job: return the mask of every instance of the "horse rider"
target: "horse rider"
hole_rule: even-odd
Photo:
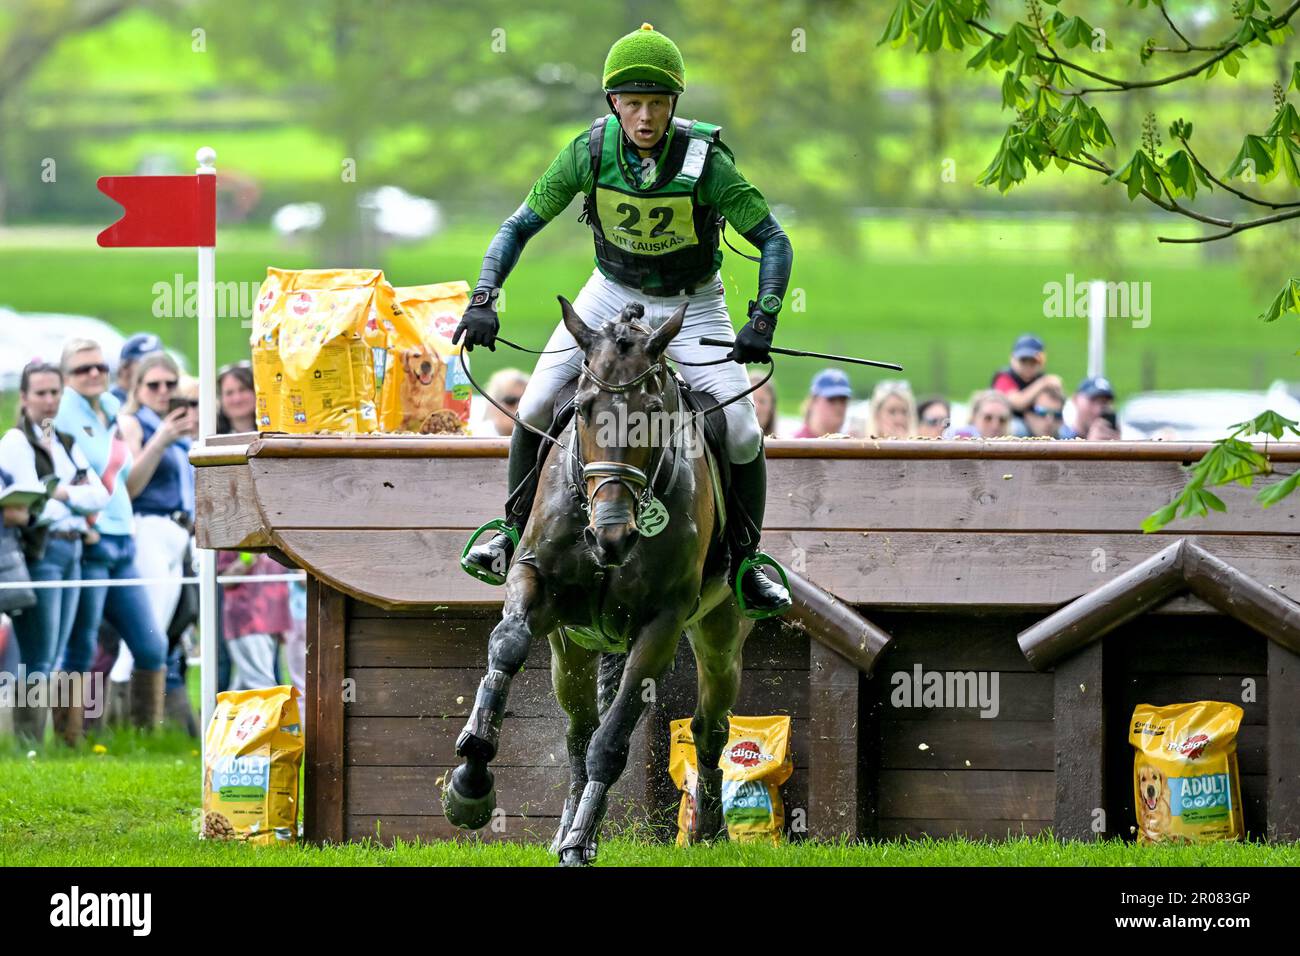
[[[748,318],[723,364],[679,367],[686,384],[724,401],[750,388],[744,364],[766,362],[791,270],[792,246],[760,192],[741,175],[717,125],[674,117],[679,96],[684,90],[684,60],[674,42],[647,23],[612,44],[604,64],[603,84],[611,114],[600,117],[564,147],[518,208],[502,225],[487,250],[477,285],[452,341],[493,349],[499,329],[497,298],[524,245],[583,192],[583,220],[593,229],[596,267],[573,304],[576,311],[592,328],[619,314],[632,301],[646,304],[645,320],[654,327],[686,302],[685,325],[667,352],[671,360],[700,362],[719,357],[716,348],[698,345],[699,337],[734,338],[719,271],[723,256],[719,242],[723,219],[761,251],[756,300],[749,301]],[[762,434],[748,395],[721,410],[726,419],[726,450],[734,496],[742,513],[726,516],[737,565],[734,585],[749,616],[771,616],[790,607],[789,590],[765,574],[759,561],[776,564],[757,550],[765,503],[766,474]],[[467,548],[461,563],[470,574],[495,584],[503,583],[534,498],[525,485],[535,487],[541,437],[526,428],[513,429],[508,468],[510,495],[505,518],[481,527],[498,531],[484,544]],[[544,431],[550,423],[555,393],[580,369],[583,355],[561,322],[554,331],[522,397],[517,413],[523,421]]]

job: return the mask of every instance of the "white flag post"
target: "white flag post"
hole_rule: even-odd
[[[199,439],[204,443],[216,431],[215,314],[215,246],[197,248],[198,264],[199,416]],[[207,765],[206,732],[214,712],[217,689],[217,603],[215,551],[201,547],[198,551],[199,562],[200,624],[201,732],[204,742],[203,765]],[[209,147],[197,150],[198,174],[215,176],[216,151]]]
[[[1107,286],[1104,281],[1094,280],[1089,285],[1088,346],[1087,374],[1089,378],[1103,376],[1105,371],[1107,300]]]

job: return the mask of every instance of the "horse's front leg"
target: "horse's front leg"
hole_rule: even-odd
[[[713,611],[688,632],[697,665],[697,703],[691,726],[696,754],[697,780],[693,825],[686,838],[692,843],[709,841],[726,835],[722,801],[722,773],[719,762],[729,736],[729,716],[738,695],[742,673],[741,647],[750,627],[729,600]]]
[[[588,864],[595,859],[598,832],[606,810],[608,791],[621,775],[627,763],[631,735],[647,703],[647,681],[658,681],[673,660],[682,631],[683,615],[675,610],[660,615],[633,638],[621,682],[610,706],[603,714],[587,748],[586,762],[587,780],[569,832],[559,846],[559,862],[565,866],[579,866]],[[667,607],[677,607],[679,602],[665,601]]]
[[[572,824],[578,803],[587,782],[586,756],[589,743],[599,724],[597,685],[599,654],[568,641],[558,629],[550,633],[552,683],[557,699],[568,718],[566,746],[570,769],[570,783],[560,822],[550,848],[551,852],[557,853]]]
[[[456,754],[464,760],[451,775],[443,791],[444,813],[449,822],[464,829],[479,829],[488,823],[495,808],[494,780],[488,764],[496,755],[501,722],[505,711],[510,682],[525,663],[534,634],[547,629],[544,593],[538,572],[529,564],[517,564],[510,570],[502,619],[491,634],[488,651],[488,669],[479,686],[471,714],[456,743]]]

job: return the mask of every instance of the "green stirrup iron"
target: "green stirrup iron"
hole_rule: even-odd
[[[504,585],[507,576],[503,573],[499,575],[470,563],[467,559],[469,552],[481,536],[487,531],[501,531],[510,537],[516,550],[519,544],[520,536],[519,531],[508,525],[503,518],[496,518],[482,525],[471,535],[463,549],[460,562],[461,568],[474,577],[491,585],[497,586]]]
[[[787,575],[780,563],[764,552],[758,552],[743,559],[735,576],[734,590],[737,601],[743,614],[750,619],[759,620],[783,614],[789,607],[770,610],[752,610],[747,606],[742,593],[741,581],[745,573],[751,568],[757,566],[770,566],[776,570],[781,580],[782,585],[789,591],[789,584]]]

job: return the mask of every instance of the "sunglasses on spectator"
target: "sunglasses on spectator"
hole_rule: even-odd
[[[1055,419],[1063,419],[1063,411],[1059,409],[1036,406],[1031,409],[1033,414],[1040,417]]]
[[[521,400],[521,396],[510,395],[512,396],[505,396],[500,399],[501,404],[511,407],[517,406]]]
[[[938,417],[926,417],[921,419],[921,424],[928,426],[934,426],[943,425],[948,422],[948,416],[940,416]]]
[[[166,380],[159,380],[141,383],[147,388],[155,392],[165,387],[169,390],[175,389],[179,383],[177,379],[170,379]]]
[[[69,370],[71,375],[84,376],[96,371],[104,375],[108,374],[109,370],[109,366],[103,362],[87,364],[75,367]]]

